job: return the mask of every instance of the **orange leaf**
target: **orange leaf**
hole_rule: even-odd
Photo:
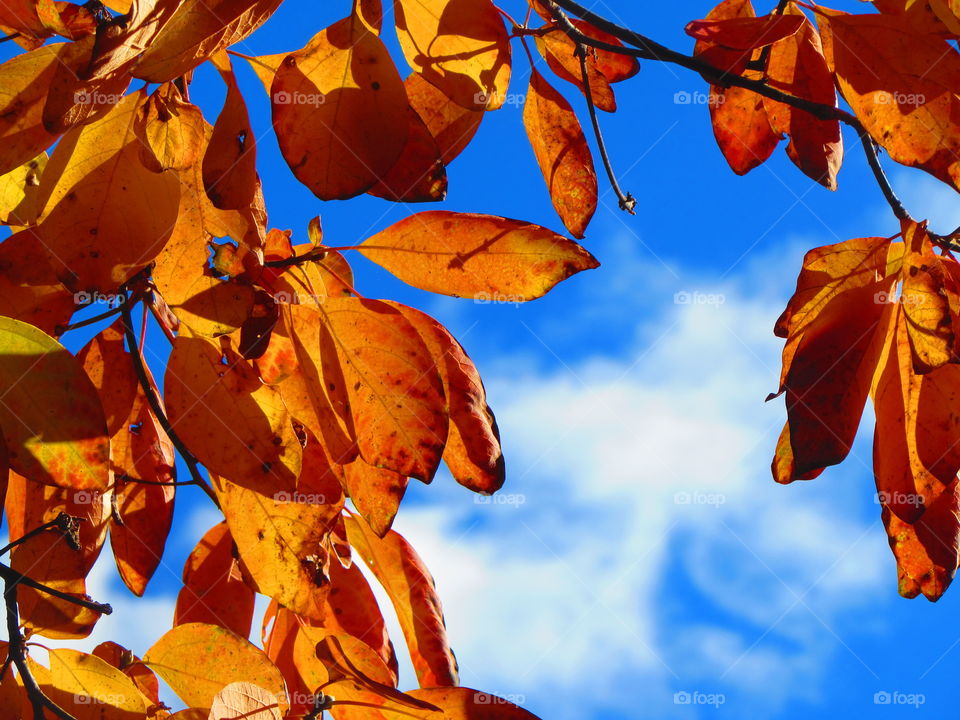
[[[170,4],[177,9],[165,21],[131,71],[132,76],[156,83],[170,81],[184,74],[221,50],[244,39],[271,16],[282,0],[186,0],[178,4]]]
[[[420,558],[403,537],[391,530],[382,540],[376,536],[362,519],[350,516],[346,521],[349,541],[387,592],[393,603],[421,687],[458,685],[458,669],[456,660],[448,644],[441,605],[433,580]]]
[[[367,192],[372,195],[399,202],[428,202],[441,201],[446,197],[447,185],[447,177],[445,167],[440,156],[440,150],[428,127],[412,107],[407,110],[409,129],[406,143],[394,166]]]
[[[172,626],[194,623],[204,623],[223,627],[242,637],[249,637],[254,611],[255,592],[243,581],[233,537],[224,521],[207,531],[188,557],[183,570],[183,586],[178,594]]]
[[[4,399],[0,406],[0,423],[6,443],[10,467],[17,472],[41,482],[77,490],[104,490],[109,484],[109,445],[105,419],[99,395],[79,361],[57,342],[37,328],[17,320],[0,317],[0,345],[5,350],[0,359],[0,391]]]
[[[58,335],[69,321],[75,307],[75,294],[69,291],[59,280],[50,263],[47,252],[33,229],[25,229],[6,238],[0,245],[0,314],[31,324],[51,335]]]
[[[442,379],[450,416],[450,423],[443,458],[457,482],[476,492],[490,494],[500,489],[504,482],[505,470],[496,421],[492,411],[487,404],[485,390],[478,371],[460,344],[438,321],[413,308],[391,302],[416,328],[431,354]]]
[[[155,172],[161,172],[168,169],[185,170],[194,164],[206,142],[205,122],[201,111],[197,106],[185,101],[171,82],[161,86],[151,94],[140,110],[134,128],[141,142],[140,158],[144,165]]]
[[[368,190],[395,165],[406,144],[409,131],[408,105],[402,81],[382,41],[368,30],[356,16],[351,16],[321,31],[302,49],[287,56],[278,69],[271,85],[273,123],[283,155],[296,177],[318,197],[325,200],[350,198]]]
[[[229,57],[224,52],[214,56],[213,61],[227,87],[226,97],[203,156],[202,175],[205,190],[215,207],[228,210],[238,210],[248,207],[254,200],[258,187],[256,167],[256,142],[250,123],[245,102],[236,80]]]
[[[341,366],[360,455],[367,463],[427,482],[431,480],[439,464],[446,439],[448,421],[441,380],[428,351],[416,330],[397,310],[380,301],[355,298],[330,298],[319,308]]]
[[[74,290],[114,293],[116,287],[151,262],[166,245],[177,217],[180,191],[176,177],[169,173],[155,173],[146,169],[139,160],[140,144],[133,130],[140,102],[145,97],[143,91],[127,96],[96,122],[71,131],[58,144],[41,178],[40,195],[46,198],[38,232],[61,279]]]
[[[903,521],[886,506],[883,510],[883,519],[892,549],[897,560],[899,579],[899,591],[902,596],[912,598],[921,593],[930,601],[937,601],[950,585],[958,566],[958,547],[960,543],[958,517],[959,509],[956,479],[951,484],[913,525]]]
[[[426,125],[434,139],[440,152],[442,163],[447,165],[464,150],[476,133],[484,116],[482,111],[466,109],[455,103],[418,73],[412,73],[404,82],[406,92],[410,104]]]
[[[277,699],[281,712],[288,708],[283,678],[278,670],[262,651],[243,638],[221,627],[199,623],[190,623],[177,626],[165,633],[145,654],[143,662],[157,672],[188,706],[209,709],[218,693],[229,683],[244,681],[260,686],[272,694]]]
[[[597,206],[598,198],[597,180],[590,149],[578,119],[568,102],[536,70],[532,69],[523,118],[528,137],[547,185],[554,207],[566,227],[575,238],[582,238]]]
[[[709,106],[714,134],[720,149],[732,170],[739,175],[745,174],[767,160],[780,140],[779,135],[773,130],[761,96],[739,87],[722,87],[714,85],[711,89]],[[706,55],[706,59],[718,68],[740,72],[741,68],[736,66],[749,60],[751,51],[733,51],[720,48],[720,53],[714,53],[718,46],[698,40],[694,55]],[[749,0],[725,0],[707,15],[707,20],[714,21],[754,17],[754,10]],[[760,73],[756,71],[746,71],[744,76],[759,79]]]
[[[782,14],[757,17],[736,17],[721,19],[711,19],[692,21],[685,26],[685,32],[696,40],[710,43],[737,50],[751,50],[776,43],[797,33],[803,25],[804,16],[792,14]]]
[[[305,617],[320,619],[324,616],[323,600],[329,589],[329,554],[325,544],[329,529],[342,507],[342,497],[331,498],[324,492],[314,492],[308,482],[314,478],[302,478],[296,493],[273,489],[266,483],[252,489],[215,476],[214,485],[232,535],[245,566],[261,592]]]
[[[83,519],[78,528],[79,551],[72,547],[59,531],[51,530],[40,534],[15,547],[11,553],[11,568],[52,588],[82,598],[86,598],[85,577],[96,561],[105,539],[110,510],[110,496],[93,490],[74,490],[38,484],[11,471],[6,496],[6,511],[11,541],[18,539],[31,530],[54,519],[61,512]],[[23,625],[32,631],[50,638],[75,638],[88,636],[99,618],[99,613],[21,585],[17,597]]]
[[[872,137],[889,152],[892,159],[905,165],[922,169],[960,190],[960,100],[955,91],[960,85],[960,53],[941,37],[917,31],[897,16],[869,15],[819,15],[826,57],[836,76],[841,93]]]
[[[257,484],[269,478],[277,490],[292,489],[301,468],[301,448],[294,434],[290,417],[276,389],[262,384],[248,363],[233,352],[223,350],[207,339],[182,335],[176,338],[167,366],[164,385],[164,398],[171,425],[202,464],[212,471],[245,485]]]
[[[795,96],[830,106],[836,106],[836,94],[832,75],[824,58],[820,38],[816,30],[794,5],[788,4],[785,17],[798,17],[802,22],[799,32],[774,45],[770,51],[767,68],[767,75],[770,85]],[[836,179],[843,157],[843,144],[839,121],[820,120],[810,114],[787,105],[764,98],[764,106],[767,112],[772,130],[776,133],[788,135],[790,139],[787,149],[788,156],[805,174],[831,190],[836,189]]]
[[[521,302],[541,297],[559,282],[583,270],[600,266],[593,256],[578,244],[540,226],[494,216],[440,211],[427,211],[410,216],[362,242],[361,253],[409,284],[430,292],[489,301],[494,300]]]
[[[362,458],[358,458],[343,467],[346,490],[358,511],[364,518],[375,534],[382,538],[390,529],[408,485],[408,478],[393,471],[367,464]]]

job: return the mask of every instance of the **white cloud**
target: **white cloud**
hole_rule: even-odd
[[[844,613],[866,606],[871,590],[894,579],[878,528],[852,521],[849,503],[857,489],[846,483],[828,504],[812,484],[783,488],[771,482],[768,462],[783,420],[782,403],[762,403],[777,381],[779,344],[770,332],[780,304],[742,294],[733,284],[716,288],[705,284],[697,291],[725,295],[723,304],[670,305],[638,334],[644,340],[628,358],[597,357],[542,376],[528,371],[486,379],[508,451],[508,492],[524,498],[522,505],[474,505],[466,495],[438,482],[416,495],[424,503],[403,508],[396,527],[409,537],[437,578],[464,683],[489,691],[526,696],[528,709],[550,718],[594,717],[644,708],[644,717],[671,717],[688,709],[673,704],[674,690],[747,693],[753,714],[775,713],[785,701],[815,698],[829,658],[846,650],[835,626]],[[846,476],[869,476],[853,457]]]

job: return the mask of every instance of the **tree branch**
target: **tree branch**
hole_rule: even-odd
[[[126,340],[138,379],[153,412],[158,421],[186,464],[190,472],[192,479],[191,483],[201,488],[219,509],[219,501],[209,484],[205,481],[200,473],[197,460],[184,444],[172,427],[161,404],[154,385],[150,378],[134,331],[130,308],[131,303],[127,302],[121,306],[121,316]]]
[[[854,129],[860,138],[869,164],[887,202],[896,217],[902,220],[913,219],[895,193],[880,164],[876,146],[866,129],[855,115],[838,107],[815,102],[782,91],[769,85],[764,81],[725,72],[696,56],[690,56],[673,50],[639,33],[619,25],[585,8],[575,0],[544,0],[564,32],[577,43],[616,53],[629,55],[649,60],[674,64],[699,73],[711,83],[726,87],[740,87],[806,112],[822,120],[837,120]],[[565,18],[564,10],[588,22],[632,47],[619,46],[595,40],[583,34],[567,20],[565,24],[561,18]],[[960,228],[945,236],[927,231],[934,242],[948,249],[960,251],[960,245],[954,241],[960,233]]]
[[[45,720],[44,709],[49,708],[52,712],[63,720],[77,720],[46,696],[33,676],[27,663],[24,642],[19,626],[19,615],[17,603],[17,591],[18,581],[4,577],[4,597],[7,616],[8,643],[8,658],[17,668],[22,683],[32,706],[34,720]]]
[[[107,603],[101,603],[72,595],[50,587],[16,571],[4,564],[0,563],[0,577],[6,582],[12,582],[18,585],[23,585],[70,603],[106,615],[112,614],[112,606]]]

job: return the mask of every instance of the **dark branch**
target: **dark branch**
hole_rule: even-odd
[[[837,120],[854,129],[860,138],[868,161],[886,201],[897,218],[904,220],[913,220],[893,190],[880,165],[875,143],[870,139],[868,131],[854,115],[835,106],[814,102],[782,91],[769,85],[764,81],[725,72],[696,56],[689,56],[671,49],[641,34],[617,24],[587,9],[574,0],[545,0],[566,34],[577,43],[621,54],[629,55],[649,60],[675,64],[697,72],[713,84],[726,87],[740,87],[806,112],[822,120]],[[632,47],[619,46],[595,40],[585,35],[569,22],[563,23],[561,8],[606,32]],[[950,250],[960,250],[960,244],[955,243],[959,229],[946,236],[927,231],[934,242]]]
[[[112,613],[112,606],[106,603],[100,603],[63,592],[45,585],[33,579],[14,570],[8,566],[0,563],[0,577],[6,582],[12,582],[18,585],[23,585],[70,603],[99,613],[108,615]]]
[[[34,720],[45,720],[44,709],[49,708],[52,712],[63,720],[77,720],[61,708],[44,694],[33,676],[27,663],[24,642],[19,626],[19,615],[17,603],[17,581],[4,577],[4,597],[7,615],[8,644],[8,658],[17,668],[20,678],[32,706]]]

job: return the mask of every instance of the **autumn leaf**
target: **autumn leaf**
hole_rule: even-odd
[[[398,202],[430,202],[441,201],[446,197],[447,187],[446,169],[441,159],[439,147],[430,130],[414,109],[409,106],[407,110],[409,128],[406,143],[393,167],[368,191],[369,194]]]
[[[183,585],[177,598],[172,626],[194,623],[204,623],[223,627],[242,637],[249,637],[254,611],[255,592],[244,582],[233,538],[226,523],[218,523],[205,533],[185,562],[183,572]]]
[[[41,179],[40,194],[45,200],[38,233],[62,281],[74,290],[109,294],[158,255],[170,237],[177,215],[179,203],[179,186],[174,175],[148,171],[139,161],[139,143],[132,128],[144,93],[135,93],[126,97],[98,121],[67,133],[57,146]]]
[[[406,490],[408,482],[408,478],[391,470],[370,465],[361,458],[357,458],[342,468],[347,493],[360,513],[376,535],[382,537],[390,530]]]
[[[804,24],[804,16],[795,14],[776,14],[759,17],[745,16],[722,18],[716,17],[689,22],[684,30],[688,35],[698,40],[736,50],[750,50],[777,43],[797,33]]]
[[[738,86],[724,87],[712,84],[709,99],[709,108],[714,134],[719,147],[731,169],[737,174],[742,175],[762,164],[769,158],[781,138],[773,129],[762,96]],[[717,46],[710,42],[699,40],[693,53],[698,56],[705,56],[713,65],[729,71],[731,65],[744,64],[751,58],[751,51],[731,51],[723,48],[720,54],[713,52]],[[708,21],[724,21],[753,18],[755,14],[750,0],[724,0],[706,16]],[[759,79],[760,73],[756,70],[743,72],[745,77]],[[718,62],[718,57],[724,58],[724,62]]]
[[[536,70],[532,70],[524,111],[524,123],[528,137],[547,185],[554,207],[566,227],[575,238],[582,238],[597,206],[598,188],[591,152],[580,124],[569,103]]]
[[[147,712],[144,698],[131,679],[99,657],[68,649],[48,650],[50,666],[51,699],[61,705],[80,720],[130,720],[131,716],[142,716]]]
[[[799,31],[772,46],[767,65],[767,75],[770,85],[794,96],[829,106],[836,106],[836,93],[832,75],[824,57],[820,37],[816,30],[795,5],[788,2],[785,17],[795,17],[803,20]],[[797,167],[812,179],[832,190],[837,189],[836,177],[843,159],[843,144],[839,120],[821,120],[806,112],[765,97],[763,101],[773,132],[789,136],[787,154]]]
[[[131,71],[132,76],[156,83],[170,81],[184,74],[219,51],[244,39],[265,21],[280,4],[280,0],[187,0],[175,6],[175,11],[152,40]]]
[[[427,482],[431,480],[439,464],[447,435],[448,415],[439,374],[427,349],[416,330],[397,310],[380,301],[355,298],[330,298],[321,306],[320,311],[342,369],[359,454],[367,463]]]
[[[488,0],[476,0],[467,4],[456,0],[394,0],[394,10],[398,35],[404,56],[411,67],[455,102],[465,108],[494,110],[502,106],[506,98],[510,77],[510,47],[506,28],[493,3]]]
[[[282,713],[288,706],[283,678],[277,669],[262,651],[244,639],[221,627],[200,623],[187,623],[167,631],[144,655],[143,662],[155,671],[188,706],[210,709],[218,693],[232,682],[249,682],[262,688],[273,695]]]
[[[216,208],[231,210],[240,210],[247,207],[254,201],[257,190],[256,145],[245,102],[241,93],[228,56],[220,52],[211,59],[227,87],[226,99],[204,152],[202,163],[202,177],[205,190]]]
[[[500,217],[444,211],[426,211],[402,220],[364,241],[360,248],[361,253],[409,284],[427,291],[458,297],[519,302],[540,298],[559,282],[582,270],[595,268],[600,265],[591,254],[576,243],[539,226]]]
[[[249,485],[258,483],[268,477],[277,490],[293,488],[301,467],[301,453],[292,428],[291,419],[276,389],[261,383],[248,363],[232,351],[226,351],[204,337],[177,336],[168,362],[164,385],[164,399],[172,427],[202,463],[213,472],[233,479],[240,484]]]
[[[382,41],[368,30],[354,15],[321,31],[302,49],[288,55],[280,65],[271,85],[273,123],[283,155],[296,177],[318,197],[325,200],[350,198],[368,190],[394,166],[406,144],[409,132],[408,104],[402,81]]]
[[[210,711],[209,720],[236,720],[240,718],[247,720],[281,720],[281,716],[275,695],[264,689],[248,682],[234,682],[226,686],[214,697]]]
[[[383,586],[393,603],[421,687],[458,685],[458,669],[456,660],[448,644],[441,605],[432,578],[418,555],[402,536],[392,531],[383,538],[378,538],[364,521],[355,517],[346,520],[349,539],[351,544]]]
[[[888,151],[892,159],[905,165],[920,168],[960,191],[960,126],[960,100],[955,91],[960,85],[960,55],[954,47],[938,36],[920,32],[898,18],[884,15],[821,15],[817,17],[823,34],[825,55],[835,74],[840,91],[873,139]]]
[[[903,521],[888,508],[884,507],[882,515],[891,547],[897,560],[899,579],[899,591],[902,596],[912,598],[922,593],[928,600],[937,601],[949,586],[956,572],[958,564],[958,515],[957,479],[940,496],[913,525]]]
[[[491,494],[503,485],[505,477],[504,461],[500,445],[499,432],[493,413],[486,401],[486,393],[478,371],[460,344],[439,322],[417,309],[391,302],[416,328],[434,360],[442,381],[449,410],[450,422],[443,458],[457,482],[476,492]]]
[[[788,482],[842,461],[852,444],[872,381],[885,335],[884,311],[891,306],[889,300],[897,276],[888,273],[888,239],[867,237],[811,250],[804,259],[804,269],[798,279],[797,290],[777,324],[777,332],[788,340],[784,349],[780,391],[786,393],[789,430],[785,432],[790,439],[794,461],[779,465],[792,471],[790,476],[776,475],[778,482]],[[782,463],[784,454],[777,450]]]
[[[28,532],[55,519],[62,513],[81,519],[74,538],[76,546],[57,530],[43,532],[16,546],[11,552],[11,568],[45,585],[75,598],[87,600],[85,578],[99,556],[106,534],[110,510],[110,495],[94,490],[76,490],[44,485],[11,472],[6,494],[6,514],[11,542],[21,538]],[[19,586],[17,598],[23,624],[28,630],[50,638],[78,638],[88,636],[100,616],[98,612],[29,587]]]
[[[6,238],[0,246],[0,314],[28,323],[51,335],[59,335],[74,313],[76,296],[61,283],[49,261],[47,253],[33,229],[24,229]]]
[[[34,158],[0,176],[0,224],[27,226],[35,223],[40,210],[37,206],[39,179],[46,165],[48,157],[44,151]]]
[[[484,116],[483,111],[464,108],[451,100],[440,90],[418,73],[411,73],[404,82],[405,89],[410,105],[426,125],[436,143],[443,164],[447,165],[466,148],[475,135]]]
[[[63,52],[64,44],[53,44],[13,57],[0,65],[0,174],[6,174],[33,158],[55,141],[58,136],[47,131],[42,122],[43,106],[47,96],[47,87],[59,63],[58,53]]]
[[[184,100],[174,84],[166,83],[153,92],[139,110],[134,129],[141,144],[139,159],[149,169],[159,173],[169,169],[186,170],[198,159],[200,151],[205,145],[205,122],[200,108]]]
[[[0,332],[4,353],[0,360],[0,387],[4,400],[0,407],[0,423],[6,443],[9,466],[18,473],[46,483],[76,490],[104,490],[109,484],[109,447],[106,424],[99,395],[77,359],[52,338],[29,324],[8,318],[0,318]]]

